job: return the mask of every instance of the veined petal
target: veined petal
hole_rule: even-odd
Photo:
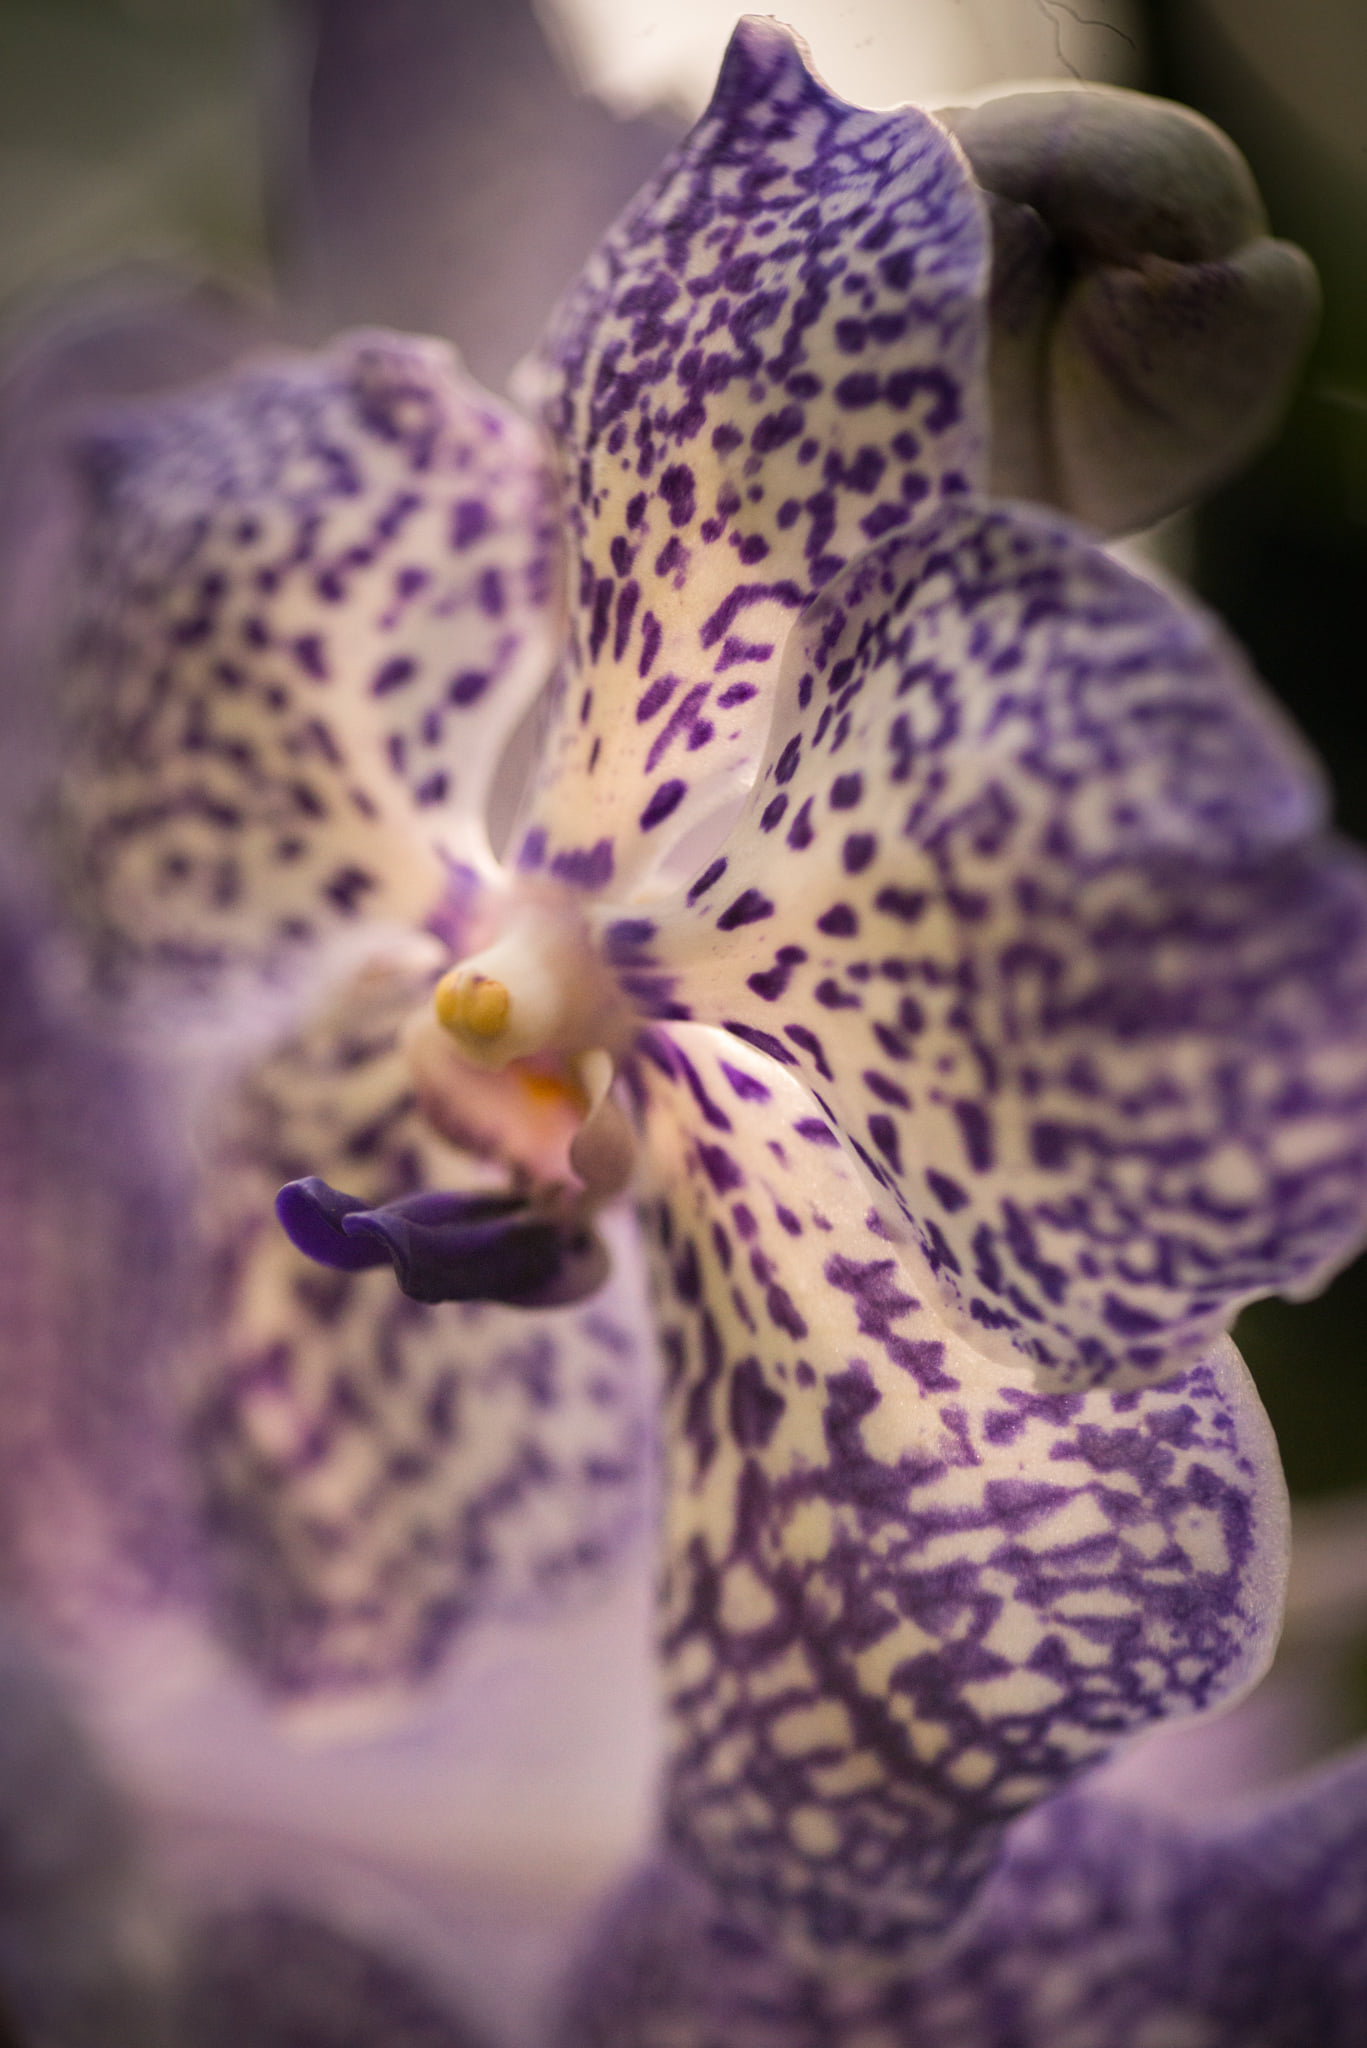
[[[1201,1355],[1246,1299],[1271,1291],[1308,1292],[1361,1241],[1367,1172],[1367,884],[1360,856],[1322,836],[1321,788],[1288,730],[1209,623],[1058,525],[1016,513],[951,508],[860,564],[814,606],[790,647],[765,766],[726,849],[678,900],[634,925],[634,977],[666,1013],[716,1022],[795,1065],[860,1157],[885,1209],[972,1344],[999,1360],[1024,1353],[1050,1386],[1143,1384]]]
[[[983,205],[956,148],[934,120],[914,109],[866,113],[835,98],[808,69],[799,43],[776,23],[751,16],[735,31],[710,109],[640,202],[621,219],[553,323],[542,359],[526,373],[526,395],[538,398],[559,448],[577,560],[572,576],[574,659],[522,859],[587,886],[628,883],[653,861],[658,845],[702,819],[752,775],[769,713],[771,667],[799,607],[855,554],[938,499],[970,487],[983,463],[987,236]],[[590,797],[594,840],[584,843]]]
[[[57,819],[67,890],[107,965],[119,974],[161,968],[186,983],[212,983],[233,967],[269,972],[362,917],[419,923],[462,878],[490,867],[483,808],[503,743],[547,673],[557,623],[547,489],[532,429],[467,381],[442,345],[365,332],[339,341],[324,356],[268,359],[214,386],[115,416],[83,446],[90,504],[69,652],[67,761]]]
[[[189,1377],[189,1423],[232,1636],[269,1685],[297,1696],[397,1687],[427,1675],[475,1612],[516,1609],[608,1572],[641,1519],[650,1442],[648,1358],[637,1333],[647,1327],[630,1236],[609,1224],[616,1274],[585,1305],[539,1311],[466,1303],[423,1308],[397,1291],[391,1272],[326,1270],[297,1252],[273,1218],[275,1189],[313,1167],[360,1194],[367,1209],[425,1189],[502,1193],[506,1168],[445,1144],[421,1115],[397,1035],[421,993],[410,974],[373,970],[250,1073],[212,1137],[205,1225],[220,1283]],[[480,1140],[476,1099],[469,1137]]]
[[[768,1057],[687,1024],[647,1042],[644,1079],[666,1381],[668,1478],[663,1649],[672,1748],[665,1807],[671,1836],[745,1916],[778,1932],[791,1956],[895,1973],[957,1916],[996,1854],[1004,1825],[1161,1716],[1198,1712],[1254,1682],[1275,1643],[1286,1540],[1285,1497],[1274,1442],[1245,1370],[1227,1341],[1162,1389],[1041,1394],[1025,1361],[989,1372],[923,1300],[869,1207],[863,1181],[800,1081]]]

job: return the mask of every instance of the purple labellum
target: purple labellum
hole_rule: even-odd
[[[312,1177],[285,1185],[276,1198],[277,1216],[294,1245],[317,1263],[353,1272],[391,1262],[401,1291],[418,1302],[485,1301],[520,1307],[559,1307],[585,1298],[601,1285],[607,1270],[607,1253],[594,1232],[577,1222],[547,1218],[519,1197],[486,1193],[420,1192],[374,1208]]]

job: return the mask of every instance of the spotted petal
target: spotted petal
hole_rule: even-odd
[[[1367,2001],[1367,1755],[1361,1749],[1256,1811],[1211,1829],[1189,1828],[1101,1796],[1078,1794],[1049,1804],[1011,1832],[997,1867],[964,1925],[930,1967],[882,1987],[800,1977],[772,1949],[729,1925],[714,1895],[674,1859],[658,1857],[614,1900],[576,1974],[564,2036],[568,2048],[615,2048],[620,2041],[668,2040],[674,2048],[857,2048],[871,2040],[895,2048],[1166,2048],[1358,2048]]]
[[[935,121],[913,109],[870,114],[839,101],[808,70],[799,44],[775,23],[749,17],[734,33],[709,110],[655,183],[612,231],[552,326],[542,359],[526,377],[558,444],[575,549],[573,663],[523,859],[583,885],[625,884],[649,865],[660,841],[701,820],[752,774],[769,710],[770,667],[799,607],[856,552],[975,477],[982,461],[987,233],[981,201],[956,149]],[[584,807],[591,792],[594,838],[586,844]]]
[[[907,1967],[959,1911],[997,1852],[1003,1827],[1129,1735],[1164,1716],[1199,1711],[1253,1682],[1276,1639],[1286,1508],[1274,1442],[1245,1371],[1227,1340],[1163,1389],[1041,1394],[1026,1363],[989,1369],[919,1293],[869,1207],[862,1178],[802,1084],[775,1061],[713,1030],[684,1024],[655,1040],[644,1067],[667,1390],[669,1477],[663,1645],[672,1752],[665,1803],[671,1835],[745,1916],[777,1930],[800,1961],[846,1954],[868,1969]]]
[[[271,1200],[280,1184],[316,1167],[375,1206],[424,1189],[500,1192],[504,1169],[442,1141],[420,1113],[397,1033],[421,994],[409,973],[376,965],[252,1071],[216,1123],[205,1200],[205,1230],[219,1283],[190,1373],[189,1423],[230,1630],[239,1648],[272,1688],[301,1695],[398,1686],[428,1674],[476,1612],[520,1610],[607,1575],[640,1522],[649,1453],[647,1328],[630,1237],[610,1225],[616,1276],[582,1306],[525,1312],[483,1303],[422,1307],[397,1292],[391,1272],[327,1270],[298,1253],[276,1224]]]
[[[1309,1291],[1358,1241],[1367,1168],[1367,886],[1359,856],[1323,838],[1321,789],[1286,729],[1209,623],[1055,524],[958,508],[870,556],[817,603],[790,647],[764,769],[725,852],[652,925],[629,924],[637,982],[664,1012],[716,1021],[800,1071],[860,1157],[890,1221],[974,1345],[1000,1360],[1024,1353],[1051,1386],[1140,1384],[1202,1354],[1245,1300],[1268,1291]]]
[[[429,916],[456,878],[490,865],[482,815],[503,743],[545,675],[556,624],[546,489],[532,429],[470,385],[441,346],[365,332],[337,342],[325,356],[269,359],[215,386],[112,418],[84,444],[89,504],[67,678],[69,733],[58,824],[68,891],[111,970],[154,968],[211,986],[230,968],[272,971],[365,916],[411,924]]]

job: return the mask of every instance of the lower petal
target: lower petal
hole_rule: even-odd
[[[397,1293],[391,1272],[328,1270],[297,1252],[273,1218],[275,1189],[313,1168],[356,1191],[368,1209],[433,1190],[496,1199],[507,1190],[502,1168],[437,1139],[419,1112],[398,1036],[422,992],[407,975],[370,972],[250,1073],[214,1132],[205,1221],[220,1281],[215,1313],[201,1333],[190,1376],[189,1423],[232,1638],[271,1688],[299,1696],[400,1686],[430,1673],[475,1614],[559,1598],[572,1586],[607,1574],[640,1519],[650,1440],[645,1316],[626,1218],[607,1222],[616,1275],[585,1304],[537,1312],[473,1301],[426,1307]]]
[[[737,1910],[773,1930],[798,1959],[856,1958],[874,1972],[902,1966],[959,1914],[997,1853],[1004,1826],[1134,1733],[1166,1716],[1199,1712],[1243,1689],[1261,1672],[1278,1629],[1287,1512],[1274,1443],[1246,1373],[1227,1342],[1159,1391],[1041,1395],[1026,1367],[989,1366],[921,1302],[868,1205],[860,1178],[803,1087],[772,1061],[702,1027],[675,1027],[645,1069],[667,1395],[666,1430],[670,1474],[663,1637],[671,1748],[666,1804],[669,1834]]]

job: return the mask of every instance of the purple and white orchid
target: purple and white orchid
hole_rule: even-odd
[[[1072,1783],[1133,1735],[1237,1697],[1264,1671],[1279,1625],[1287,1508],[1271,1433],[1226,1329],[1250,1298],[1315,1289],[1367,1236],[1367,867],[1328,831],[1316,770],[1213,622],[1070,522],[1115,532],[1157,516],[1235,461],[1269,424],[1314,312],[1305,260],[1267,237],[1246,169],[1204,124],[1126,95],[1047,95],[946,114],[860,111],[832,97],[776,23],[740,25],[706,115],[604,242],[517,382],[521,413],[477,390],[440,345],[371,331],[107,414],[80,437],[84,519],[61,658],[62,762],[44,824],[72,939],[47,996],[85,1060],[106,1039],[119,1076],[90,1083],[37,1254],[89,1289],[112,1371],[51,1358],[61,1403],[125,1388],[68,1541],[52,1537],[83,1461],[37,1429],[22,1458],[11,1573],[87,1688],[127,1614],[205,1616],[235,1664],[297,1719],[401,1704],[498,1615],[533,1623],[612,1577],[662,1494],[663,1849],[612,1908],[568,1995],[564,2040],[590,2044],[1067,2044],[1143,2048],[1360,2040],[1367,1798],[1363,1764],[1219,1840],[1134,1833]],[[86,1189],[101,1146],[177,1208],[163,1317],[118,1286],[129,1202]],[[418,2011],[337,2040],[447,2039]],[[658,1389],[638,1245],[645,1244],[664,1384]],[[191,2001],[193,2040],[229,2037]]]

